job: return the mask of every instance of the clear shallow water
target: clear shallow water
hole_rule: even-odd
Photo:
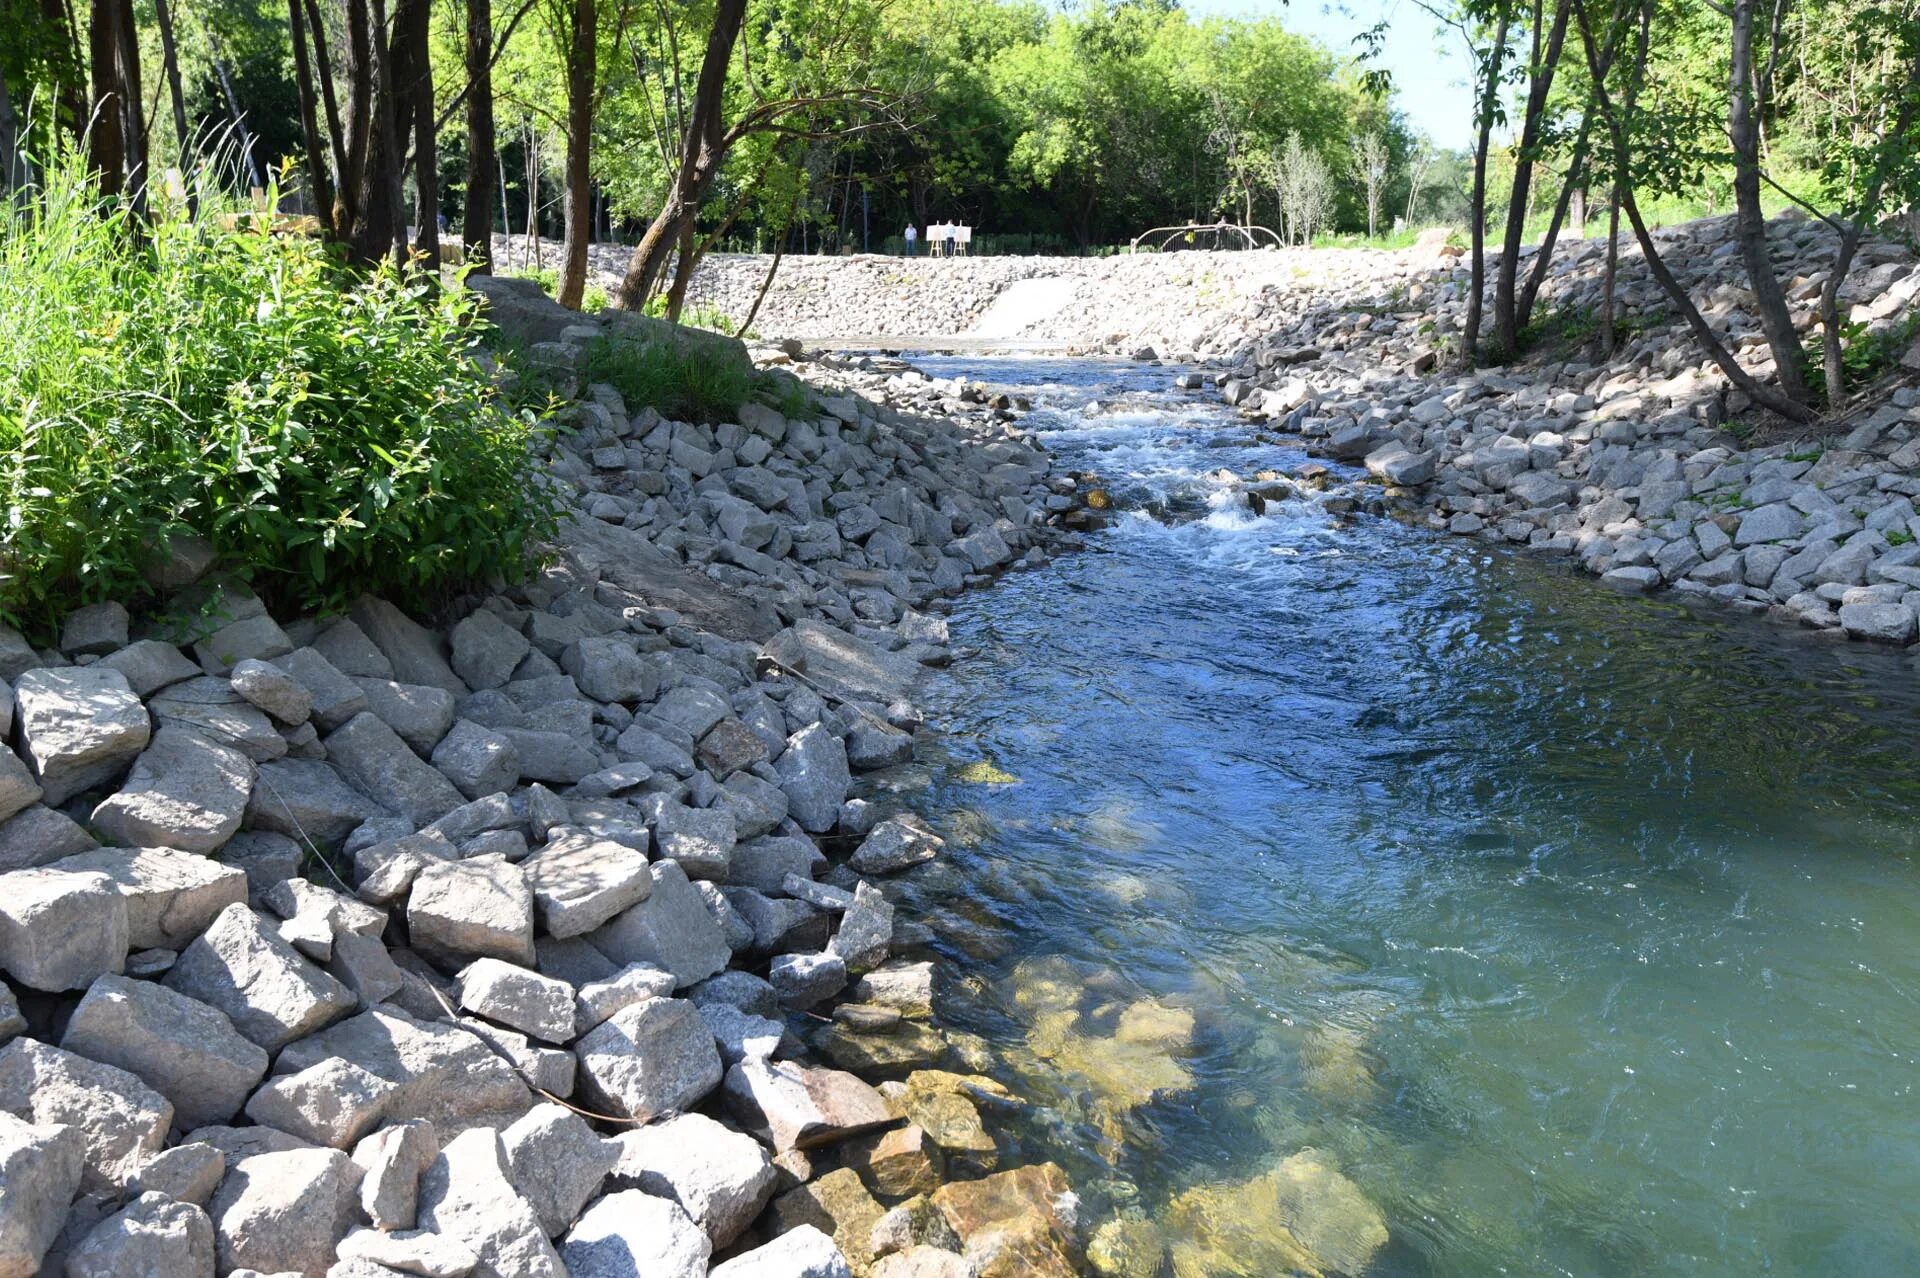
[[[1920,1041],[1920,769],[1913,748],[1920,684],[1905,658],[1656,600],[1619,597],[1560,567],[1376,520],[1339,526],[1315,506],[1274,505],[1262,519],[1225,500],[1207,473],[1298,464],[1207,404],[1169,390],[1173,369],[970,358],[921,363],[1033,394],[1037,426],[1068,467],[1097,469],[1127,508],[1085,551],[960,602],[955,639],[979,650],[928,694],[944,741],[923,806],[954,836],[951,864],[919,887],[960,977],[948,1018],[988,1039],[1036,1107],[1024,1126],[1034,1155],[1065,1162],[1087,1199],[1089,1224],[1128,1210],[1191,1243],[1195,1206],[1310,1147],[1376,1205],[1390,1234],[1365,1271],[1376,1275],[1920,1274],[1920,1108],[1913,1095]],[[1272,1273],[1267,1253],[1215,1236],[1200,1272]],[[1173,1016],[1171,1035],[1113,1035],[1130,1006]],[[1079,406],[1129,388],[1136,411],[1082,417]],[[1171,499],[1181,521],[1164,523],[1137,508]],[[1018,781],[982,785],[983,762]]]

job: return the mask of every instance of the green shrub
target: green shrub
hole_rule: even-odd
[[[388,268],[366,277],[349,274],[318,239],[272,233],[230,213],[208,189],[197,217],[156,200],[151,224],[136,228],[123,204],[99,200],[71,154],[53,157],[45,187],[0,208],[0,498],[0,612],[35,626],[82,601],[141,596],[143,572],[168,533],[197,532],[278,607],[324,611],[368,590],[418,604],[493,577],[518,575],[556,516],[529,456],[530,416],[507,413],[473,351],[481,332],[469,293]]]
[[[1920,311],[1874,331],[1865,322],[1843,321],[1841,325],[1841,362],[1848,386],[1853,389],[1872,382],[1897,367],[1916,335],[1920,335]],[[1821,402],[1825,403],[1825,333],[1815,333],[1805,341],[1802,375]]]

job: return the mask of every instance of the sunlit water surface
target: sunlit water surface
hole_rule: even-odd
[[[919,804],[953,837],[949,862],[917,883],[954,975],[948,1022],[986,1037],[1035,1106],[1022,1131],[1028,1153],[1065,1163],[1085,1197],[1089,1229],[1116,1213],[1152,1222],[1176,1245],[1210,1192],[1227,1195],[1304,1148],[1348,1177],[1380,1211],[1390,1236],[1365,1269],[1370,1275],[1920,1274],[1920,1108],[1912,1094],[1920,1042],[1920,874],[1914,865],[1920,774],[1913,747],[1920,683],[1903,657],[1660,600],[1620,597],[1559,566],[1374,519],[1340,525],[1314,505],[1276,505],[1256,519],[1207,475],[1301,463],[1201,399],[1170,390],[1174,370],[1060,361],[927,358],[921,365],[1033,395],[1032,424],[1067,467],[1098,470],[1123,509],[1087,550],[963,599],[953,619],[956,642],[978,650],[927,691],[941,751]],[[1216,1237],[1182,1272],[1263,1274],[1274,1262],[1263,1248]],[[1148,1030],[1116,1037],[1130,1007]]]

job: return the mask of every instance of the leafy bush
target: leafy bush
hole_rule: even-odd
[[[1848,386],[1854,388],[1870,383],[1896,367],[1920,331],[1920,311],[1875,330],[1865,322],[1843,321],[1841,325],[1841,361]],[[1803,376],[1824,403],[1825,390],[1824,371],[1825,333],[1815,333],[1804,342]]]
[[[481,332],[467,291],[387,268],[369,278],[348,274],[319,240],[278,234],[219,207],[216,191],[204,192],[197,216],[156,199],[151,223],[139,227],[121,202],[101,201],[74,155],[55,156],[44,187],[0,209],[0,498],[0,610],[29,625],[86,600],[140,597],[144,572],[169,533],[197,533],[278,606],[324,611],[366,590],[418,601],[522,569],[556,516],[529,456],[530,418],[505,412],[473,350]]]

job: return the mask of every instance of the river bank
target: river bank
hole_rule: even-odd
[[[1622,245],[1615,293],[1621,342],[1609,359],[1596,346],[1606,258],[1601,240],[1563,240],[1541,286],[1531,356],[1513,365],[1462,372],[1452,366],[1466,309],[1467,273],[1457,250],[1435,243],[1396,253],[1348,250],[1168,254],[1106,259],[796,259],[782,264],[758,328],[781,337],[886,332],[896,341],[938,345],[944,337],[1196,364],[1196,378],[1279,438],[1300,437],[1314,454],[1363,465],[1412,518],[1438,530],[1570,556],[1616,589],[1674,591],[1835,635],[1906,646],[1920,637],[1920,274],[1907,247],[1869,238],[1838,294],[1855,343],[1881,343],[1890,362],[1847,410],[1804,428],[1782,428],[1730,389],[1656,285],[1636,244]],[[1656,231],[1664,258],[1744,368],[1765,381],[1772,361],[1739,272],[1729,217]],[[1816,302],[1834,252],[1832,227],[1786,216],[1770,223],[1775,263],[1802,334],[1816,332]],[[692,297],[736,319],[747,311],[767,259],[715,257],[702,265]]]
[[[184,542],[167,569],[168,604],[141,617],[114,603],[74,610],[49,646],[1,634],[9,737],[0,855],[0,1133],[9,1172],[0,1218],[6,1272],[296,1273],[344,1278],[431,1274],[919,1275],[1071,1272],[1080,1257],[1071,1190],[1057,1166],[1001,1164],[990,1115],[1013,1099],[930,1024],[937,991],[925,930],[895,907],[891,875],[941,858],[943,841],[870,780],[914,755],[919,673],[954,656],[938,611],[945,599],[1073,543],[1052,526],[1076,503],[1004,407],[906,373],[846,368],[781,411],[755,399],[715,426],[668,421],[571,371],[602,332],[729,346],[612,315],[595,321],[551,306],[530,283],[483,284],[519,356],[566,400],[545,463],[569,507],[554,559],[538,577],[424,619],[369,598],[340,618],[282,618]],[[853,392],[916,381],[916,413]]]

